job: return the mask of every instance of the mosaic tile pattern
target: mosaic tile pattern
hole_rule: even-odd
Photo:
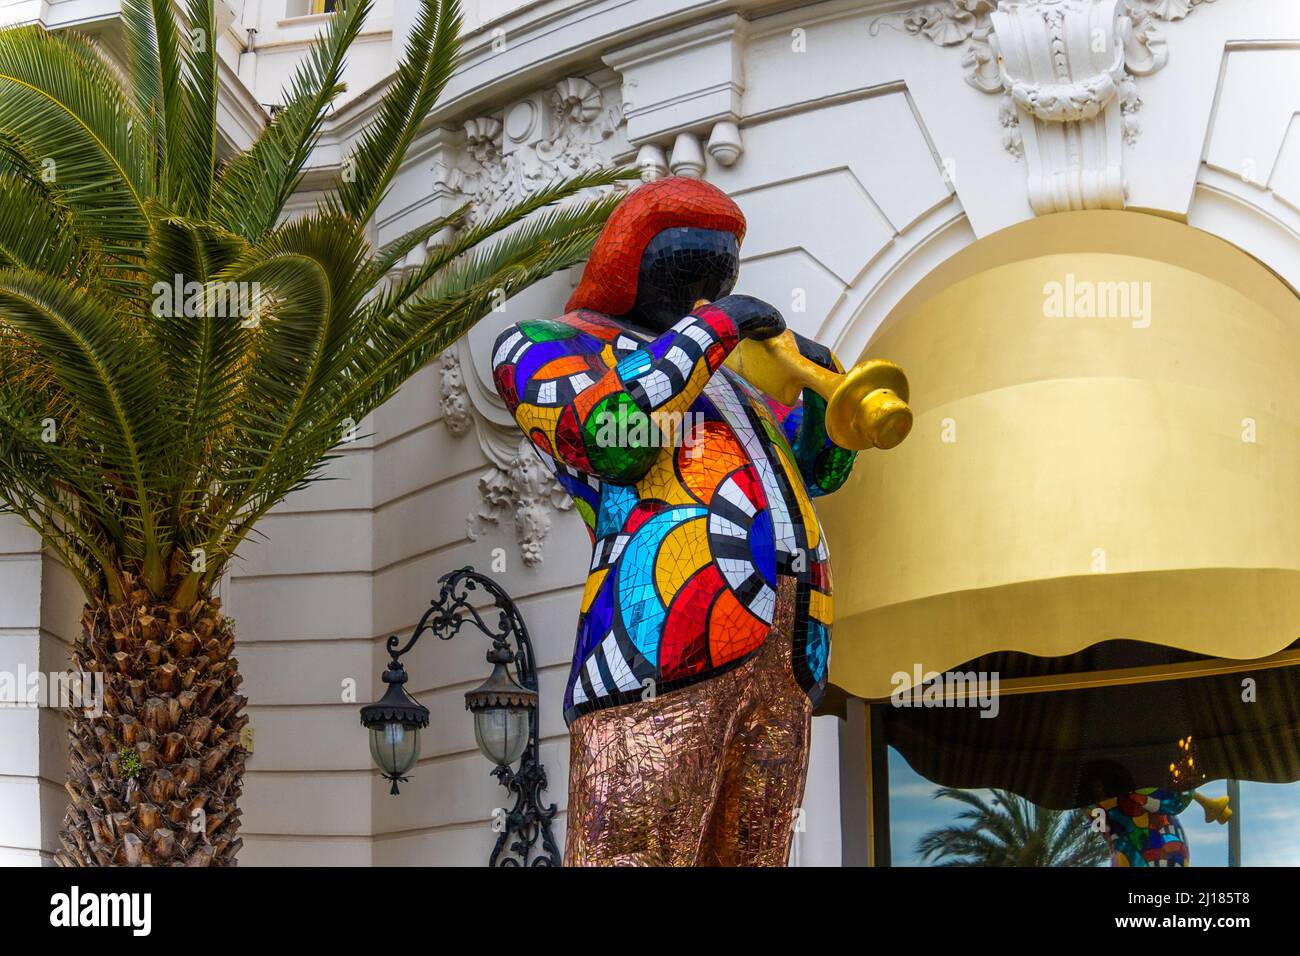
[[[640,701],[648,685],[661,697],[725,672],[757,653],[773,626],[778,582],[793,580],[793,615],[780,637],[790,648],[790,667],[802,691],[815,703],[824,691],[829,660],[832,614],[829,554],[810,498],[836,489],[847,477],[855,455],[830,443],[824,428],[825,402],[808,391],[795,409],[773,404],[722,364],[738,342],[737,326],[723,309],[704,303],[669,324],[646,321],[656,311],[692,298],[711,267],[725,274],[724,290],[734,279],[731,250],[744,235],[744,218],[726,195],[699,180],[666,179],[636,188],[611,216],[564,317],[521,322],[498,337],[493,360],[496,387],[521,427],[573,499],[592,535],[593,549],[564,706],[568,723],[593,710]],[[828,351],[807,342],[816,361],[840,369]],[[682,422],[681,433],[659,424]],[[653,337],[640,329],[664,329]]]
[[[585,714],[572,723],[570,741],[570,784],[565,865],[696,866],[781,866],[787,862],[805,782],[811,726],[811,703],[792,675],[790,643],[771,639],[738,667],[665,697]],[[790,576],[779,581],[773,632],[787,634],[793,623],[796,582]]]
[[[630,313],[636,301],[643,258],[648,245],[665,230],[690,229],[717,231],[734,235],[738,244],[743,241],[746,225],[742,212],[724,193],[697,180],[673,177],[647,183],[638,187],[612,213],[594,248],[579,285],[566,307],[570,311],[584,307],[612,317]]]
[[[1144,788],[1094,804],[1106,813],[1107,827],[1106,837],[1111,849],[1112,867],[1183,867],[1189,865],[1190,855],[1183,829],[1176,818],[1193,800],[1192,791],[1176,791],[1160,788]]]

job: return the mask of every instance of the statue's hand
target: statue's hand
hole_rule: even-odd
[[[711,303],[726,313],[736,325],[740,337],[759,340],[771,338],[784,332],[786,327],[783,317],[777,309],[764,301],[748,295],[730,294]]]
[[[795,332],[794,336],[800,355],[822,368],[838,373],[843,372],[830,349],[814,340],[805,337]]]

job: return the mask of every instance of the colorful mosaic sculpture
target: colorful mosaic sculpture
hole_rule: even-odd
[[[729,197],[700,180],[672,178],[641,185],[619,205],[604,230],[564,317],[521,322],[498,337],[493,360],[496,386],[518,423],[572,497],[592,536],[593,550],[564,705],[573,738],[568,863],[782,862],[790,844],[789,814],[801,796],[811,709],[826,687],[832,617],[829,554],[810,498],[833,491],[847,479],[856,453],[833,445],[824,428],[826,402],[808,390],[794,408],[773,401],[723,364],[741,339],[765,340],[785,331],[778,311],[751,297],[729,294],[737,275],[745,220]],[[724,793],[716,784],[746,751],[761,753],[770,773],[734,772],[751,783]],[[801,354],[824,367],[842,370],[827,349],[796,336]],[[755,806],[781,817],[775,850],[767,827],[755,827]],[[787,683],[770,680],[773,667],[787,672]],[[780,641],[785,653],[761,652]],[[763,746],[762,727],[776,723]],[[753,717],[746,733],[739,713]]]
[[[1169,787],[1132,790],[1120,796],[1101,800],[1084,811],[1094,821],[1098,811],[1104,813],[1106,838],[1111,850],[1111,865],[1118,867],[1184,867],[1190,865],[1190,852],[1183,829],[1177,818],[1194,800],[1204,809],[1206,822],[1226,823],[1232,816],[1227,797],[1208,798],[1190,788],[1206,778],[1197,765],[1194,739],[1189,736],[1178,739],[1175,760],[1169,764]],[[1116,772],[1125,773],[1117,764],[1109,763],[1106,768],[1092,768],[1100,783],[1104,774],[1114,781]]]
[[[1176,817],[1193,801],[1193,794],[1158,788],[1146,788],[1097,802],[1095,806],[1105,812],[1106,826],[1105,834],[1111,850],[1112,867],[1146,867],[1150,866],[1181,867],[1189,865],[1190,854],[1183,829]]]

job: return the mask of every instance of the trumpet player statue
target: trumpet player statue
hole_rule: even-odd
[[[787,331],[778,309],[753,297],[733,294],[746,220],[728,196],[701,180],[671,178],[640,185],[612,213],[563,317],[521,322],[502,333],[494,349],[495,387],[588,524],[593,545],[564,705],[571,746],[566,862],[570,865],[784,865],[806,776],[812,709],[826,686],[832,615],[828,552],[811,498],[836,490],[847,479],[858,449],[897,445],[910,427],[906,380],[891,363],[871,362],[845,376],[829,350]]]
[[[1190,849],[1179,816],[1195,801],[1203,810],[1206,823],[1226,824],[1234,814],[1227,797],[1210,798],[1196,791],[1194,783],[1205,778],[1197,765],[1193,736],[1178,738],[1175,759],[1169,765],[1169,779],[1165,787],[1135,788],[1132,777],[1124,766],[1113,760],[1094,761],[1084,768],[1083,779],[1097,800],[1083,810],[1089,824],[1095,826],[1099,824],[1109,847],[1112,867],[1190,867]]]

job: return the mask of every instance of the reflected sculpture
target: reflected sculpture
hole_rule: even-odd
[[[1083,811],[1093,826],[1100,826],[1110,848],[1112,867],[1185,867],[1190,865],[1190,848],[1178,816],[1195,800],[1204,810],[1206,822],[1227,823],[1233,813],[1227,797],[1209,798],[1195,791],[1190,785],[1205,778],[1197,766],[1193,739],[1190,735],[1178,738],[1176,760],[1169,765],[1169,786],[1134,789],[1127,770],[1115,761],[1097,761],[1085,768],[1084,780],[1095,791],[1121,794],[1101,799]]]
[[[906,378],[888,362],[869,362],[845,375],[829,349],[789,331],[776,307],[750,296],[732,294],[746,223],[740,210],[724,193],[699,180],[673,178],[640,185],[613,212],[562,318],[520,321],[499,336],[492,359],[496,387],[518,423],[574,501],[592,536],[592,551],[564,707],[572,738],[566,862],[571,865],[784,865],[806,776],[812,709],[826,686],[832,616],[829,554],[811,499],[842,486],[860,448],[896,446],[910,428]]]

